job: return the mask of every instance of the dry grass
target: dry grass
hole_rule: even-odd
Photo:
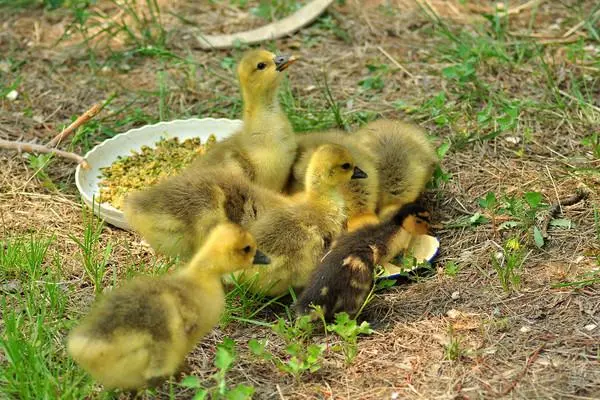
[[[546,45],[541,52],[556,85],[550,89],[539,62],[501,64],[494,60],[483,62],[477,71],[482,80],[511,99],[534,100],[549,106],[523,108],[517,129],[490,140],[471,140],[467,133],[488,128],[476,125],[476,115],[484,105],[461,98],[459,88],[440,72],[456,62],[440,54],[451,45],[435,32],[431,20],[417,3],[453,26],[472,33],[483,22],[482,11],[493,11],[493,5],[440,1],[349,1],[334,6],[328,16],[330,25],[317,23],[294,36],[274,43],[280,51],[297,53],[305,60],[290,69],[289,79],[298,129],[311,129],[306,121],[321,118],[316,112],[327,104],[319,87],[324,70],[330,87],[351,126],[374,116],[410,118],[428,128],[438,143],[448,140],[454,144],[443,165],[453,178],[425,194],[425,202],[432,208],[442,246],[435,275],[381,292],[365,311],[377,333],[359,340],[359,352],[353,364],[345,367],[342,355],[327,351],[320,371],[296,381],[271,365],[254,359],[244,345],[250,337],[268,338],[274,348],[282,344],[270,329],[234,322],[211,333],[190,358],[194,373],[208,382],[216,346],[226,335],[237,341],[240,355],[227,380],[255,386],[257,399],[498,398],[596,398],[600,392],[600,287],[596,284],[580,288],[555,288],[556,283],[573,281],[598,267],[600,222],[593,222],[599,206],[600,161],[580,142],[600,127],[599,79],[588,81],[594,103],[584,106],[556,91],[570,92],[574,79],[598,73],[598,62],[577,62],[567,57],[572,48],[563,43]],[[211,116],[236,117],[240,107],[233,73],[220,65],[226,57],[237,58],[241,51],[197,52],[190,28],[172,15],[183,15],[206,32],[230,32],[262,24],[262,20],[230,2],[158,2],[163,12],[162,23],[168,34],[164,47],[187,62],[163,55],[134,55],[125,36],[96,41],[93,53],[80,44],[82,36],[72,27],[72,36],[55,46],[73,19],[65,9],[51,12],[40,9],[4,10],[0,35],[0,63],[4,88],[19,79],[17,101],[0,98],[0,138],[47,142],[74,116],[116,92],[115,99],[73,146],[80,152],[111,134],[158,119],[160,83],[158,72],[166,74],[168,117]],[[5,238],[30,235],[55,236],[51,249],[60,254],[67,283],[73,290],[69,316],[77,319],[94,291],[83,274],[77,247],[69,235],[83,235],[82,210],[74,184],[72,165],[57,159],[46,170],[60,190],[45,189],[22,155],[0,151],[0,231]],[[492,190],[498,197],[538,190],[549,204],[572,194],[581,183],[593,190],[589,199],[563,211],[574,224],[571,230],[552,229],[550,241],[539,251],[527,233],[518,234],[528,251],[519,292],[505,293],[489,261],[513,232],[500,231],[491,225],[451,227],[456,221],[482,210],[476,200]],[[578,23],[595,2],[545,2],[511,16],[509,41],[520,35],[558,38]],[[126,274],[124,266],[156,261],[135,235],[106,226],[100,242],[113,244],[106,284]],[[448,94],[448,107],[460,115],[451,123],[439,126],[424,104],[442,90]],[[389,64],[381,91],[364,91],[357,83],[371,75],[366,64]],[[116,9],[110,2],[99,1],[94,9],[115,18]],[[443,268],[451,261],[461,266],[456,278],[446,275]],[[600,57],[600,44],[587,36],[588,53]],[[458,342],[459,356],[447,360],[448,345]],[[55,343],[57,354],[65,355],[61,337]],[[260,317],[273,322],[275,311],[266,311]],[[162,388],[158,397],[168,397],[169,388]],[[394,68],[394,61],[402,65],[410,74]],[[553,103],[557,96],[566,104],[563,108]],[[505,137],[521,138],[517,146]],[[410,106],[397,107],[397,99]],[[586,32],[580,29],[572,35],[581,36]],[[573,11],[579,3],[582,13]],[[474,90],[468,83],[462,90]]]

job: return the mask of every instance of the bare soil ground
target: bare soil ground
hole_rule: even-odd
[[[438,144],[448,139],[453,144],[442,165],[453,177],[425,194],[425,203],[432,208],[441,247],[433,275],[380,292],[365,311],[376,332],[359,340],[359,354],[349,367],[339,354],[327,353],[320,370],[297,381],[265,362],[255,360],[244,345],[250,337],[267,337],[275,350],[281,340],[268,328],[234,322],[213,331],[190,357],[194,374],[209,381],[216,344],[228,335],[239,343],[239,359],[228,377],[229,382],[254,385],[258,399],[504,398],[600,398],[600,287],[597,283],[581,287],[555,287],[599,268],[599,160],[580,141],[600,129],[600,85],[591,80],[592,107],[579,106],[576,99],[562,96],[564,109],[523,109],[517,129],[489,140],[467,140],[465,134],[476,129],[476,108],[464,101],[440,71],[454,63],[443,55],[443,49],[453,45],[432,30],[432,18],[412,1],[350,1],[332,6],[327,18],[336,29],[320,22],[274,44],[279,51],[298,54],[304,59],[289,70],[289,83],[295,103],[295,124],[328,106],[319,85],[323,70],[327,71],[329,87],[354,127],[363,115],[411,119],[428,129]],[[79,153],[108,136],[159,118],[159,103],[165,101],[167,118],[210,116],[237,117],[240,108],[234,73],[222,67],[223,59],[240,57],[241,51],[203,51],[195,49],[191,28],[172,15],[183,15],[207,32],[232,32],[265,23],[225,1],[219,2],[161,2],[169,52],[196,62],[192,65],[167,56],[146,56],[123,50],[128,41],[111,38],[97,44],[92,57],[76,32],[56,45],[73,20],[71,13],[34,8],[11,10],[1,8],[0,69],[5,87],[16,80],[17,100],[0,99],[0,139],[47,142],[74,116],[114,93],[118,95],[74,148]],[[82,236],[82,208],[74,183],[74,164],[57,158],[45,170],[59,189],[48,189],[23,156],[0,150],[0,231],[5,238],[32,234],[57,237],[51,248],[59,253],[74,295],[69,308],[70,319],[80,317],[94,293],[84,277],[78,248],[69,235]],[[588,199],[564,210],[564,217],[574,222],[571,229],[552,228],[545,247],[537,249],[528,230],[519,236],[527,250],[519,290],[504,292],[491,262],[511,233],[492,224],[455,224],[482,210],[477,200],[491,191],[499,197],[537,190],[548,204],[570,195],[583,183],[592,191]],[[550,72],[546,75],[538,64],[502,65],[489,61],[477,71],[483,81],[516,99],[542,100],[562,95],[545,85],[552,78],[559,90],[568,91],[573,78],[598,74],[597,64],[577,65],[567,60],[568,44],[558,42],[544,45],[542,53]],[[511,16],[512,41],[532,25],[531,41],[558,38],[579,22],[571,8],[593,9],[594,2],[545,2]],[[152,264],[156,257],[143,247],[138,236],[107,225],[100,240],[113,245],[107,282],[122,274],[124,265]],[[454,30],[470,32],[485,21],[481,14],[494,8],[489,2],[446,2],[429,0],[430,8]],[[439,125],[422,105],[440,92],[448,92],[448,105],[461,115],[451,123]],[[391,69],[383,75],[384,86],[372,96],[357,83],[372,75],[366,64],[386,64]],[[448,346],[455,341],[461,353],[453,360],[447,359]],[[65,358],[64,336],[55,338],[56,353]],[[447,275],[444,267],[454,261],[460,268],[456,276]],[[598,58],[600,42],[582,39]],[[97,7],[111,15],[111,2],[99,1]],[[396,104],[398,100],[419,109],[414,113]],[[260,315],[267,323],[274,320],[273,311]],[[169,387],[158,390],[158,397],[168,397]],[[191,397],[190,392],[181,391],[178,397]],[[519,137],[518,145],[504,137]],[[410,74],[395,67],[399,62]]]

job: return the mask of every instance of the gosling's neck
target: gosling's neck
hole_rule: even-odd
[[[308,201],[325,203],[339,210],[345,210],[345,203],[340,186],[335,186],[327,185],[315,177],[307,176],[305,184],[306,189],[305,192]]]
[[[184,278],[189,281],[194,283],[194,285],[203,287],[206,286],[212,286],[217,285],[221,288],[220,281],[221,275],[217,268],[211,264],[211,260],[213,257],[209,252],[200,250],[187,265],[178,270],[177,275]]]
[[[277,96],[277,89],[272,89],[259,95],[249,93],[249,91],[242,89],[243,107],[243,119],[246,130],[250,132],[262,130],[261,124],[265,124],[265,120],[275,115],[281,114],[281,108]]]

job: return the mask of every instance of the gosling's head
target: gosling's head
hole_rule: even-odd
[[[430,214],[428,210],[421,206],[415,203],[409,203],[400,208],[393,217],[393,223],[398,226],[400,226],[413,235],[423,235],[429,233],[430,221]]]
[[[321,146],[316,149],[311,157],[306,174],[307,183],[307,187],[317,183],[322,186],[335,187],[348,182],[352,179],[363,179],[368,177],[366,173],[354,164],[353,158],[347,148],[339,145],[331,144],[327,144]]]
[[[269,97],[275,94],[284,71],[297,60],[294,56],[275,55],[275,54],[265,50],[252,50],[245,53],[237,67],[238,76],[244,96],[261,97]]]
[[[251,234],[238,225],[230,223],[223,223],[213,228],[200,252],[203,253],[203,258],[209,258],[213,271],[224,274],[250,267],[254,264],[270,264],[270,259],[257,249],[256,241]]]

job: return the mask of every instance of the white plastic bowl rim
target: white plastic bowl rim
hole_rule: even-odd
[[[130,155],[132,151],[139,151],[142,146],[154,147],[156,142],[162,138],[168,138],[177,137],[183,140],[190,138],[197,137],[204,141],[212,134],[216,135],[217,140],[221,140],[229,136],[242,126],[242,121],[220,118],[191,118],[193,119],[167,121],[132,129],[108,139],[91,149],[85,156],[90,168],[86,170],[78,164],[75,174],[76,185],[85,204],[93,209],[93,212],[108,223],[123,229],[130,229],[125,220],[122,212],[108,203],[100,203],[94,198],[99,194],[98,184],[100,180],[100,168],[108,167],[120,157]]]

